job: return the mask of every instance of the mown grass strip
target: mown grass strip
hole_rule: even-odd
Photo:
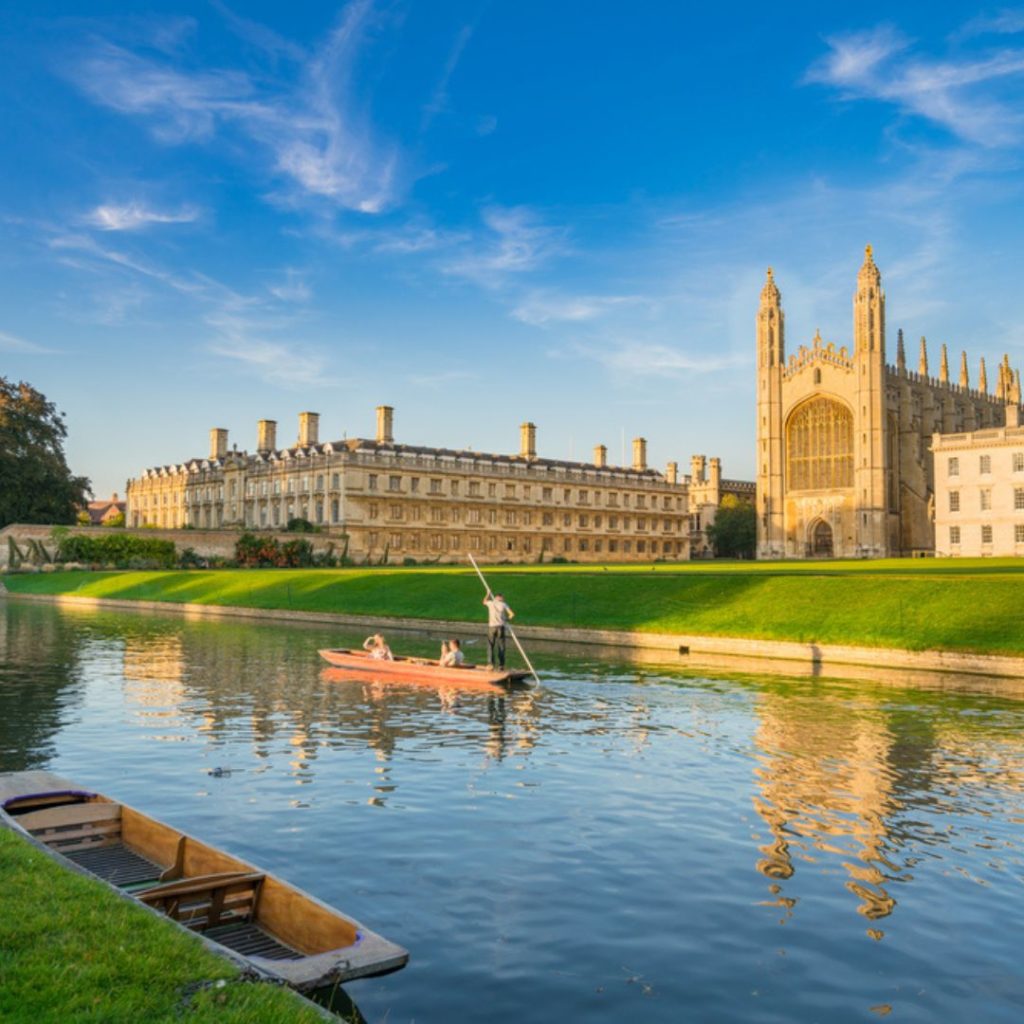
[[[493,586],[504,590],[518,616],[515,624],[727,636],[815,643],[1024,655],[1024,632],[1019,627],[1024,585],[1024,567],[1020,560],[936,561],[889,560],[877,562],[815,563],[718,563],[620,567],[542,566],[488,568]],[[100,573],[76,572],[5,577],[10,591],[367,615],[482,621],[481,586],[472,571],[458,566],[329,570],[240,570]]]
[[[0,1021],[33,1024],[124,1021],[175,1022],[186,1020],[193,1024],[322,1024],[322,1018],[287,989],[271,984],[245,982],[236,966],[208,951],[200,941],[91,880],[65,869],[14,832],[0,826]]]

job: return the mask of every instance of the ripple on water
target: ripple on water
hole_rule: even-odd
[[[0,611],[0,750],[5,769],[46,766],[119,796],[282,874],[412,949],[411,966],[396,975],[354,983],[350,993],[371,1021],[706,1020],[710,1021],[1017,1020],[1024,993],[1013,923],[1023,915],[1024,705],[987,696],[767,679],[712,680],[544,655],[545,687],[506,695],[332,681],[322,676],[316,647],[352,641],[332,630],[86,613],[11,603]],[[435,645],[407,640],[410,652],[428,654]]]

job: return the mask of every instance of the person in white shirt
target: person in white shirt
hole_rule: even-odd
[[[499,593],[493,595],[489,593],[482,603],[488,607],[488,634],[489,668],[505,669],[505,655],[507,624],[514,617],[514,613],[505,601],[503,595]]]
[[[371,658],[378,660],[394,660],[392,652],[381,634],[377,633],[365,640],[363,644],[363,649],[369,652]]]
[[[440,663],[441,667],[458,667],[464,664],[464,654],[461,648],[461,643],[456,637],[450,640],[442,643]]]

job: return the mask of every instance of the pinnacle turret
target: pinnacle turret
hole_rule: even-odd
[[[967,359],[967,355],[965,351],[962,351],[959,380],[959,386],[965,389],[969,389],[969,376]]]
[[[981,357],[980,361],[979,380],[979,389],[983,394],[987,394],[988,390],[988,386],[986,365],[984,357]]]
[[[896,364],[898,372],[905,373],[906,369],[906,361],[903,330],[900,328],[897,335],[897,355]]]
[[[947,347],[944,343],[941,347],[941,351],[939,375],[939,381],[942,383],[949,383],[949,373]]]
[[[920,342],[919,373],[922,377],[927,377],[929,371],[927,351],[927,345],[925,336],[921,336]]]

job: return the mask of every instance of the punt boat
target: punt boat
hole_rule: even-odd
[[[440,683],[463,684],[470,683],[496,685],[520,683],[529,678],[531,673],[525,670],[491,670],[483,666],[470,665],[454,666],[441,666],[438,660],[397,656],[390,660],[374,658],[366,651],[346,649],[320,649],[319,655],[335,668],[372,675],[376,678]]]
[[[244,861],[125,805],[44,770],[0,774],[0,824],[22,832],[64,859],[113,886],[248,962],[258,973],[283,982],[301,991],[397,970],[407,963],[408,952],[310,895]]]

